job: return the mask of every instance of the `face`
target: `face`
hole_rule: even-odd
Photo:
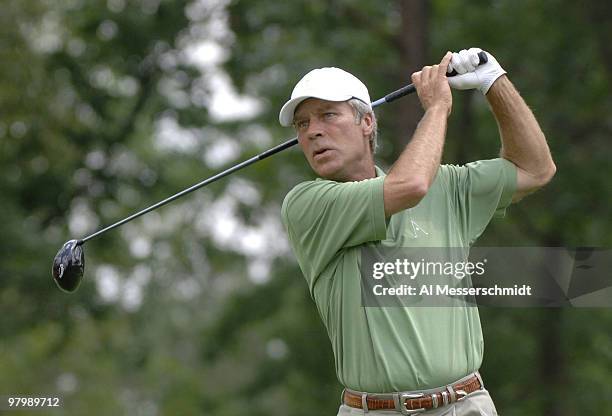
[[[356,123],[354,109],[346,102],[334,102],[311,98],[299,104],[294,114],[294,125],[298,134],[298,141],[312,169],[322,178],[340,181],[348,181],[361,180],[374,176],[374,164],[369,142],[369,138],[373,128],[371,114],[364,116],[359,124]]]

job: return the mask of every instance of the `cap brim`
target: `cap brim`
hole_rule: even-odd
[[[354,97],[352,96],[336,96],[332,97],[328,96],[319,96],[310,95],[306,96],[301,96],[293,98],[286,102],[281,109],[279,116],[279,121],[282,126],[287,127],[291,126],[293,123],[294,114],[297,107],[304,101],[310,98],[317,98],[322,100],[339,102],[342,101],[346,101]]]
[[[305,96],[301,97],[298,97],[291,99],[284,104],[279,114],[279,121],[282,126],[287,127],[291,126],[293,122],[294,113],[297,106],[305,100],[312,97]]]

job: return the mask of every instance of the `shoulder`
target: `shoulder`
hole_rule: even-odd
[[[377,177],[358,181],[338,182],[333,180],[319,179],[303,182],[297,185],[287,193],[283,202],[283,206],[288,208],[292,205],[298,202],[308,202],[306,201],[320,202],[341,196],[366,192],[379,181],[381,184],[385,177]]]
[[[332,186],[334,182],[328,180],[318,179],[309,181],[302,182],[292,188],[285,197],[282,204],[281,210],[283,221],[287,222],[289,217],[296,207],[302,207],[306,204],[317,199],[324,190]]]
[[[282,216],[286,222],[290,217],[294,219],[306,215],[312,216],[332,208],[349,208],[354,205],[362,205],[371,199],[373,195],[378,195],[375,191],[379,189],[380,196],[382,199],[382,191],[383,177],[377,177],[360,181],[346,182],[340,182],[323,179],[319,179],[303,182],[295,186],[285,197],[282,206]]]
[[[302,182],[295,186],[288,192],[283,201],[283,210],[285,210],[295,203],[297,200],[305,198],[311,198],[321,191],[330,186],[333,186],[333,181],[318,179],[314,180]]]
[[[478,160],[462,165],[449,164],[441,165],[437,174],[444,180],[465,177],[472,175],[490,175],[512,173],[516,171],[516,166],[511,162],[503,158],[493,158],[495,159]]]
[[[493,192],[497,189],[509,189],[513,188],[516,181],[516,166],[511,162],[502,158],[497,158],[493,159],[480,160],[461,165],[449,164],[441,165],[439,169],[434,183],[436,187],[447,192],[454,193],[470,192],[476,195]]]
[[[439,170],[436,180],[439,186],[445,188],[450,193],[460,196],[462,195],[471,197],[486,198],[505,201],[513,194],[516,187],[516,182],[517,168],[512,162],[502,158],[496,158],[494,159],[480,160],[468,163],[464,165],[442,165]]]
[[[437,187],[448,188],[458,184],[460,180],[462,174],[465,169],[465,166],[463,166],[452,164],[444,164],[439,167],[436,177],[432,186]]]

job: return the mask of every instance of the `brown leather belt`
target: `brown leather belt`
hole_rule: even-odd
[[[461,400],[466,396],[471,393],[484,388],[480,375],[476,372],[467,377],[460,380],[454,384],[448,385],[439,389],[428,390],[423,392],[391,393],[374,394],[370,393],[362,393],[345,389],[343,395],[343,403],[348,406],[366,410],[396,410],[404,414],[412,415],[447,405]]]

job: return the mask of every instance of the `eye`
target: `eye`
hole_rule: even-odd
[[[325,119],[330,119],[336,116],[337,114],[334,112],[325,112],[324,115]]]
[[[310,123],[306,120],[299,120],[295,122],[294,125],[296,129],[302,131],[308,128],[309,124]]]

